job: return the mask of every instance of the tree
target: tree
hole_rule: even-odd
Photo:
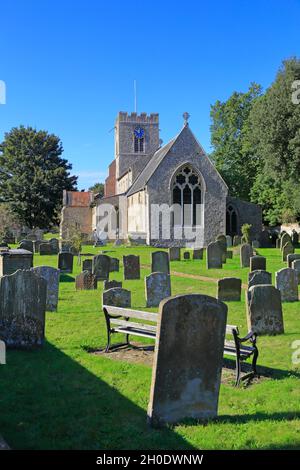
[[[244,143],[247,130],[247,120],[253,104],[262,93],[261,86],[253,82],[246,93],[242,93],[234,92],[226,102],[217,101],[211,108],[211,142],[213,147],[212,158],[228,186],[231,195],[237,197],[250,201],[250,193],[252,185],[257,173],[257,169],[260,163],[258,159],[253,157],[252,149]]]
[[[91,191],[95,194],[99,194],[99,195],[101,199],[104,195],[104,184],[99,182],[100,183],[96,183],[88,189]]]
[[[13,129],[5,135],[4,141],[0,145],[0,201],[8,203],[11,209],[18,217],[21,222],[30,228],[48,228],[53,224],[57,224],[59,220],[59,213],[62,203],[63,190],[76,190],[77,176],[70,176],[71,164],[61,157],[63,150],[62,143],[58,137],[43,130],[39,131],[30,127],[21,126]]]
[[[15,227],[19,225],[18,222],[16,215],[13,213],[8,205],[4,203],[0,203],[0,241],[6,237],[11,234],[11,230],[15,225]]]

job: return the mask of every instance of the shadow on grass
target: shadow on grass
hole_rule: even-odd
[[[75,281],[74,277],[68,274],[60,274],[60,282],[75,282]]]
[[[97,376],[52,345],[46,342],[40,351],[8,351],[7,366],[1,367],[0,390],[0,429],[4,438],[12,449],[190,449],[194,448],[171,428],[156,430],[149,428],[146,421],[146,411],[121,394],[116,387],[121,376],[122,386],[131,389],[130,377],[126,378],[126,370],[110,370],[105,363],[96,359],[88,364],[97,370]],[[116,386],[111,386],[100,379],[101,367],[105,370],[107,378]]]

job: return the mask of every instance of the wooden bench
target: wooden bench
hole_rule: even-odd
[[[130,345],[129,338],[130,335],[149,338],[155,340],[157,328],[158,313],[147,312],[112,306],[103,305],[103,310],[105,317],[107,329],[107,344],[105,350],[107,352],[118,347],[126,345]],[[256,344],[256,334],[250,331],[244,338],[240,338],[238,327],[234,325],[226,325],[226,336],[230,335],[233,339],[229,340],[225,337],[224,350],[224,355],[234,356],[236,359],[236,387],[242,381],[246,379],[251,378],[257,375],[256,365],[258,356],[258,350]],[[122,333],[126,335],[126,342],[116,344],[111,347],[111,335],[115,333]],[[252,368],[250,372],[241,376],[241,363],[247,359],[252,356]],[[250,342],[250,345],[244,345],[245,342]],[[140,320],[139,322],[133,321],[129,319]]]

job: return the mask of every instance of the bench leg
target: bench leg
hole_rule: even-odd
[[[130,334],[126,334],[126,343],[129,347],[130,346],[129,335]]]
[[[105,351],[105,353],[109,352],[110,346],[110,333],[108,329],[107,331],[107,343]]]
[[[252,370],[255,376],[258,376],[257,370],[256,366],[258,357],[258,350],[256,349],[253,355],[252,366]]]
[[[238,386],[240,382],[241,370],[241,365],[239,355],[237,355],[236,358],[236,379],[235,386]]]

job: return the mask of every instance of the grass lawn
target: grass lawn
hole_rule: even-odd
[[[0,367],[0,432],[13,449],[293,449],[300,449],[300,367],[292,364],[292,342],[300,339],[300,303],[284,303],[285,334],[274,337],[259,337],[258,344],[260,353],[258,365],[264,368],[264,377],[247,387],[234,388],[232,384],[221,384],[218,420],[205,425],[189,420],[180,425],[160,430],[153,430],[146,425],[146,417],[152,369],[146,365],[127,363],[88,353],[86,348],[99,348],[105,346],[106,332],[101,306],[102,282],[98,283],[98,290],[75,292],[74,277],[81,270],[75,257],[73,275],[61,275],[58,312],[53,313],[47,312],[46,333],[46,343],[42,349],[30,352],[18,351],[7,351],[7,365]],[[216,296],[215,278],[229,276],[239,277],[246,283],[249,269],[239,267],[239,257],[236,253],[232,260],[228,260],[223,270],[207,270],[205,260],[171,262],[171,270],[177,273],[190,274],[212,278],[208,280],[195,279],[172,275],[172,294],[196,292]],[[124,281],[123,287],[132,290],[132,308],[145,309],[144,284],[143,277],[150,273],[150,253],[155,250],[148,247],[114,247],[110,245],[104,248],[108,255],[122,259],[123,254],[140,254],[142,269],[141,281]],[[228,322],[239,325],[242,334],[247,332],[244,295],[241,302],[229,302]],[[277,249],[259,249],[258,253],[267,257],[267,269],[274,275],[275,271],[285,266]],[[57,256],[34,256],[34,265],[44,265],[57,266]],[[99,253],[101,249],[85,246],[84,253]],[[111,273],[111,279],[122,280],[122,267],[120,273]]]

